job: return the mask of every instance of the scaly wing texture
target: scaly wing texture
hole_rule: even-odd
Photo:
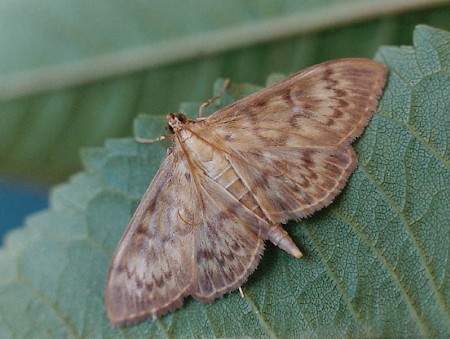
[[[120,324],[135,322],[148,317],[155,317],[181,306],[183,298],[190,293],[191,286],[196,277],[196,268],[194,262],[195,235],[192,228],[182,221],[180,214],[185,221],[194,222],[200,220],[200,208],[190,173],[183,159],[179,159],[172,153],[167,157],[150,185],[117,248],[111,264],[108,276],[106,290],[106,306],[111,323]]]
[[[386,69],[382,64],[366,59],[341,59],[316,65],[299,72],[268,88],[258,92],[220,110],[208,118],[207,122],[218,137],[225,141],[227,146],[233,149],[248,150],[269,146],[315,147],[320,149],[348,144],[361,134],[375,110],[386,79]]]
[[[204,301],[211,301],[227,292],[235,289],[242,285],[254,270],[259,262],[264,248],[264,243],[259,233],[270,227],[268,223],[254,214],[230,194],[227,190],[205,175],[201,175],[200,182],[201,189],[206,208],[205,219],[203,227],[199,228],[197,235],[197,261],[199,272],[199,277],[192,296]]]
[[[330,203],[342,189],[356,165],[356,156],[351,146],[345,147],[329,152],[319,151],[315,149],[304,149],[286,148],[281,150],[272,148],[260,151],[239,153],[240,157],[230,157],[230,162],[254,195],[265,214],[270,221],[283,223],[288,220],[306,216]],[[258,165],[249,167],[249,163]]]
[[[211,301],[227,292],[238,288],[256,268],[264,248],[264,243],[259,234],[270,227],[266,220],[256,216],[222,187],[204,175],[194,162],[195,154],[186,154],[176,143],[173,152],[165,161],[146,192],[117,249],[110,267],[106,290],[106,303],[109,316],[113,324],[123,324],[135,322],[148,317],[154,318],[182,305],[183,298],[190,295],[204,301]]]
[[[340,191],[356,165],[356,158],[350,143],[361,134],[375,110],[386,79],[386,69],[382,64],[366,59],[341,59],[314,66],[293,75],[283,81],[220,110],[202,122],[192,126],[191,130],[197,135],[201,135],[204,140],[227,153],[234,168],[253,195],[268,218],[273,222],[284,222],[288,219],[302,217],[330,203]]]
[[[240,286],[257,266],[264,248],[263,239],[269,238],[277,243],[287,236],[276,223],[303,216],[331,202],[342,188],[356,164],[356,157],[349,143],[361,134],[376,107],[385,79],[385,68],[378,63],[361,59],[347,59],[317,65],[290,77],[282,82],[223,109],[205,120],[184,126],[194,134],[180,143],[175,142],[173,151],[166,159],[146,193],[116,250],[109,272],[106,290],[107,313],[114,324],[134,322],[147,317],[156,317],[180,306],[185,296],[190,295],[205,301],[210,301]],[[290,252],[301,255],[293,243],[289,243]]]

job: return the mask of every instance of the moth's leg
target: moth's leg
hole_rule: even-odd
[[[221,90],[217,95],[202,103],[199,108],[199,116],[200,118],[203,117],[204,109],[208,106],[213,102],[218,99],[224,94],[226,90],[229,86],[231,82],[231,80],[230,79],[226,79],[224,82],[224,83]]]
[[[299,259],[302,257],[302,254],[293,241],[289,236],[285,230],[278,224],[275,224],[271,226],[269,233],[267,237],[272,243],[285,251],[291,255]]]
[[[153,139],[149,139],[137,137],[135,137],[136,142],[141,143],[145,143],[149,144],[161,141],[167,139],[167,136],[160,136],[157,138]]]

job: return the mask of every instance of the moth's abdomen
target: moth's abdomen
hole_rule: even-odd
[[[255,214],[266,221],[267,221],[266,227],[260,227],[252,228],[257,235],[263,239],[268,239],[278,246],[297,258],[302,257],[301,253],[283,228],[278,224],[272,224],[267,218],[251,192],[244,183],[229,160],[223,157],[220,162],[221,166],[217,167],[217,171],[210,172],[210,178],[224,188],[236,198],[240,204],[245,206]],[[251,227],[251,225],[246,225]]]
[[[218,176],[214,180],[230,192],[237,200],[252,211],[259,216],[264,218],[264,215],[257,202],[254,198],[251,192],[245,186],[243,182],[229,162],[228,163],[228,167]]]
[[[223,187],[235,197],[237,201],[252,211],[260,217],[266,219],[266,218],[258,203],[254,198],[252,194],[248,189],[231,164],[225,157],[221,156],[220,166],[215,166],[207,171],[207,175],[213,180]],[[214,153],[214,160],[217,165],[217,157]]]

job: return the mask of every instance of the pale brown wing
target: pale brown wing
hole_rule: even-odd
[[[156,317],[181,306],[184,297],[191,295],[203,301],[211,301],[227,292],[238,288],[256,268],[264,248],[264,243],[260,235],[270,229],[267,221],[256,216],[219,185],[200,172],[194,161],[194,154],[186,155],[191,158],[189,165],[179,145],[174,145],[174,152],[167,157],[148,189],[115,252],[108,276],[106,290],[106,304],[108,315],[112,323],[121,324],[132,323],[148,317]]]
[[[356,156],[352,147],[348,146],[328,152],[305,148],[300,151],[294,148],[256,150],[252,152],[239,152],[239,157],[230,156],[230,161],[258,202],[268,219],[275,223],[283,223],[290,219],[300,218],[308,215],[332,202],[335,197],[339,194],[356,165]]]
[[[320,208],[329,204],[341,190],[356,165],[356,157],[349,143],[361,134],[375,110],[386,79],[386,69],[382,64],[366,59],[341,59],[320,64],[299,72],[280,82],[220,110],[205,120],[189,126],[191,131],[219,150],[226,153],[235,170],[251,192],[268,219],[275,223],[305,216]]]
[[[197,268],[193,266],[195,251],[195,235],[192,227],[188,226],[180,217],[193,221],[199,217],[200,208],[189,171],[184,160],[178,158],[172,153],[166,158],[145,194],[117,248],[110,266],[105,295],[107,312],[112,324],[123,324],[135,322],[145,318],[156,317],[180,306],[184,297],[190,294],[191,286],[197,275]]]
[[[255,93],[220,110],[207,118],[206,122],[218,138],[224,141],[227,146],[232,149],[252,151],[255,147],[280,146],[327,148],[348,144],[361,134],[375,110],[386,79],[386,68],[380,63],[367,59],[350,58],[331,61],[316,65],[296,73],[274,85]]]
[[[225,189],[206,175],[199,175],[199,183],[205,205],[205,218],[202,227],[198,227],[197,234],[197,264],[199,272],[197,281],[192,293],[195,298],[205,301],[211,301],[227,292],[235,289],[242,285],[254,270],[259,262],[264,249],[264,242],[260,235],[271,227],[264,219],[260,218],[249,210]]]

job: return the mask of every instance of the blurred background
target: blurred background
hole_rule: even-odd
[[[426,24],[450,31],[450,0],[309,0],[234,0],[220,1],[200,0],[190,1],[98,0],[94,2],[85,0],[1,0],[0,7],[0,240],[9,229],[22,225],[25,216],[47,207],[50,187],[67,179],[82,168],[79,153],[80,148],[103,145],[105,138],[132,136],[132,118],[141,113],[164,115],[170,111],[176,111],[179,103],[186,101],[201,101],[211,97],[213,81],[219,77],[227,77],[236,82],[264,83],[267,75],[274,72],[289,73],[326,60],[344,57],[373,57],[380,45],[412,45],[412,33],[416,24]]]

